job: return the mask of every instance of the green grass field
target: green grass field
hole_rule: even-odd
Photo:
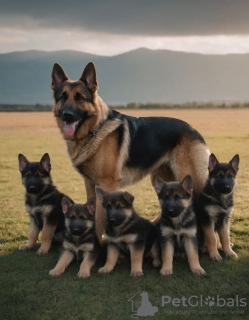
[[[187,261],[179,260],[174,262],[174,276],[165,277],[159,276],[159,269],[154,269],[149,265],[144,266],[144,276],[138,279],[129,277],[130,264],[118,265],[110,275],[100,275],[97,271],[99,266],[94,266],[90,279],[77,279],[79,264],[73,263],[60,278],[52,278],[47,274],[55,265],[59,256],[58,248],[53,248],[49,254],[44,256],[36,256],[38,245],[33,250],[25,252],[18,250],[19,245],[26,242],[28,234],[28,216],[24,207],[24,189],[21,182],[17,158],[18,153],[23,153],[30,161],[38,161],[45,152],[49,152],[52,163],[52,175],[54,183],[61,191],[67,194],[77,202],[86,202],[83,180],[73,168],[67,155],[66,146],[56,126],[52,113],[0,113],[0,248],[0,320],[34,319],[66,319],[71,320],[80,319],[131,319],[138,307],[141,300],[139,293],[146,291],[153,306],[157,306],[158,310],[153,317],[141,317],[141,319],[206,319],[249,319],[249,206],[248,201],[249,179],[249,110],[245,109],[228,110],[206,110],[128,111],[131,115],[142,116],[147,115],[176,117],[188,122],[201,132],[210,148],[220,161],[228,161],[238,152],[241,160],[235,192],[235,206],[231,226],[231,239],[239,256],[237,260],[224,259],[221,263],[213,263],[205,256],[200,256],[200,263],[207,273],[204,278],[191,274]],[[155,216],[160,212],[156,196],[147,178],[138,184],[125,189],[135,195],[135,207],[138,213],[148,218]],[[169,296],[174,302],[162,305],[162,296]],[[208,297],[214,298],[214,305],[206,305]],[[173,299],[185,297],[186,301]],[[134,296],[132,312],[132,301],[127,301]]]

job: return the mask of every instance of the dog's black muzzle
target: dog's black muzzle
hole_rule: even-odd
[[[88,112],[84,110],[82,110],[78,108],[74,108],[70,106],[64,106],[64,107],[61,111],[60,118],[61,116],[62,121],[63,121],[69,124],[75,122],[80,121],[80,123],[84,122],[88,117]]]
[[[78,109],[76,109],[70,106],[65,106],[61,111],[61,115],[60,115],[62,120],[67,123],[72,123],[80,120],[81,116],[82,116],[82,112]]]
[[[74,111],[70,110],[63,110],[62,113],[61,117],[63,121],[67,123],[71,123],[77,121],[76,119],[75,121],[75,116]]]
[[[214,187],[216,191],[222,194],[228,194],[232,192],[234,186],[234,182],[232,178],[222,178],[224,179],[219,179],[215,182]]]

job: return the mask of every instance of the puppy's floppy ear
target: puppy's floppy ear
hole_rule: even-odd
[[[68,197],[63,197],[61,202],[62,208],[63,213],[66,214],[71,206],[74,204]]]
[[[192,194],[193,190],[193,188],[192,177],[189,175],[187,175],[183,180],[181,183],[181,184],[183,188],[187,193]]]
[[[45,153],[42,158],[41,157],[40,163],[47,172],[50,172],[51,170],[51,165],[50,158],[48,153]]]
[[[132,205],[134,200],[134,196],[131,194],[127,192],[124,192],[123,195],[124,198],[128,204]]]
[[[96,200],[95,198],[91,198],[88,202],[87,200],[86,206],[90,214],[94,216],[95,215],[96,207]]]
[[[93,63],[91,62],[89,62],[85,68],[80,79],[80,81],[82,81],[89,90],[93,92],[97,90],[98,88],[97,74],[96,69]]]
[[[61,66],[57,63],[55,63],[53,67],[52,74],[52,81],[51,86],[52,90],[56,91],[60,86],[63,82],[69,79],[68,77]]]
[[[97,186],[96,185],[95,189],[101,203],[103,204],[105,198],[109,193],[103,190],[101,187]]]
[[[209,158],[209,163],[208,167],[210,174],[214,169],[219,163],[215,155],[212,153]]]
[[[19,154],[18,157],[19,165],[19,169],[21,173],[26,167],[29,163],[29,162],[26,157],[22,154]]]
[[[229,163],[233,168],[235,171],[237,173],[239,169],[239,163],[240,159],[238,154],[236,154]]]
[[[159,194],[161,191],[164,185],[166,185],[166,184],[160,177],[156,176],[154,182],[154,188],[157,194]]]

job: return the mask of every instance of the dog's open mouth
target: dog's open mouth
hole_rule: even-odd
[[[64,122],[63,131],[66,137],[71,137],[75,134],[77,130],[84,122],[88,117],[88,113],[87,111],[83,111],[78,109],[74,110],[71,108],[66,108],[68,109],[64,109],[61,113],[61,120]]]
[[[65,135],[71,137],[69,136],[73,136],[75,132],[80,121],[80,120],[70,123],[68,123],[64,121],[64,125],[63,130]]]

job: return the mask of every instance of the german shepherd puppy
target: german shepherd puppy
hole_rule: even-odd
[[[116,264],[120,253],[131,258],[131,276],[142,276],[143,274],[142,265],[144,256],[151,256],[153,260],[153,265],[156,267],[160,265],[157,238],[157,229],[147,220],[137,215],[133,207],[134,196],[127,192],[123,192],[107,193],[99,187],[96,187],[97,194],[105,210],[106,219],[103,237],[105,242],[107,242],[107,260],[104,266],[98,270],[101,273],[108,273],[112,271]]]
[[[198,252],[197,229],[196,219],[192,204],[192,194],[193,190],[192,183],[192,179],[190,175],[187,175],[182,182],[173,182],[167,183],[163,181],[158,177],[155,178],[155,189],[158,195],[161,208],[160,237],[162,256],[162,267],[160,273],[163,275],[168,275],[173,273],[173,258],[175,250],[179,253],[186,252],[190,266],[192,272],[200,275],[206,272],[200,267]]]
[[[233,210],[233,188],[235,184],[235,180],[239,167],[239,156],[237,153],[229,163],[219,163],[214,154],[211,154],[209,158],[209,177],[204,188],[194,201],[194,207],[197,217],[198,225],[200,225],[200,237],[204,251],[207,250],[210,258],[213,260],[220,261],[222,260],[217,248],[217,244],[215,232],[217,231],[219,236],[223,251],[227,257],[237,257],[237,254],[231,249],[230,238],[230,216]]]
[[[53,237],[62,242],[62,232],[65,227],[64,220],[64,216],[61,205],[61,200],[64,195],[58,191],[56,187],[53,184],[50,173],[51,169],[50,157],[46,152],[39,162],[29,162],[25,156],[21,154],[18,155],[19,165],[19,169],[21,173],[22,182],[26,190],[25,205],[30,217],[30,223],[29,238],[27,244],[24,244],[19,247],[20,250],[26,250],[34,247],[38,238],[39,232],[42,231],[42,236],[41,245],[37,253],[39,255],[48,253]]]
[[[69,155],[75,168],[84,177],[87,196],[87,200],[95,196],[95,186],[99,186],[109,192],[114,192],[125,186],[136,183],[150,173],[153,182],[156,175],[167,181],[176,180],[180,181],[188,174],[192,175],[194,192],[198,193],[204,186],[208,173],[208,159],[210,152],[202,136],[188,124],[178,119],[159,117],[146,117],[140,118],[128,116],[111,109],[104,103],[97,93],[98,85],[95,65],[91,61],[86,67],[78,81],[70,80],[60,65],[56,63],[53,68],[52,75],[52,87],[55,102],[53,111],[59,128],[63,137],[66,141]],[[96,210],[96,231],[100,241],[104,226],[104,212],[100,202],[97,197]]]
[[[62,206],[65,217],[65,223],[66,227],[63,245],[64,250],[57,263],[54,269],[53,269],[48,273],[52,276],[58,276],[64,273],[65,270],[76,256],[78,261],[83,259],[78,273],[78,277],[83,278],[89,277],[92,266],[94,265],[98,257],[100,249],[100,245],[96,236],[94,226],[95,199],[85,204],[74,204],[71,200],[66,197],[62,197]]]

